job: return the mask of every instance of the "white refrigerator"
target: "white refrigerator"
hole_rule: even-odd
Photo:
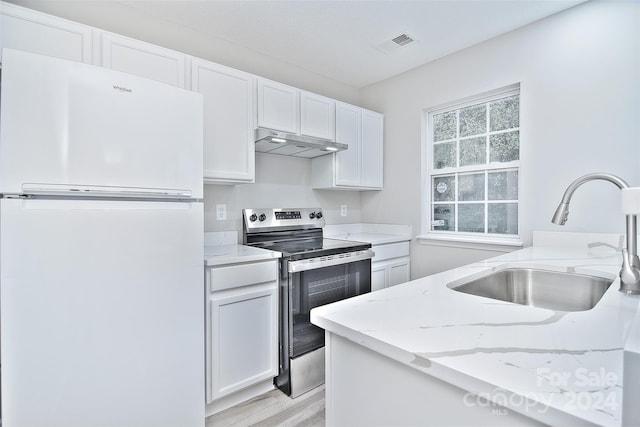
[[[204,426],[204,318],[203,257],[202,99],[200,94],[103,68],[7,49],[3,49],[0,115],[0,346],[1,416],[2,426]]]

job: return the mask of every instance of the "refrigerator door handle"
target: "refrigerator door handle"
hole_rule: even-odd
[[[22,187],[23,194],[29,196],[53,196],[76,197],[98,197],[121,198],[180,199],[191,199],[192,195],[191,190],[135,187],[101,186],[59,184],[48,184],[24,183]]]

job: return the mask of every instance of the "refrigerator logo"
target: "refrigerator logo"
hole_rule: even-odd
[[[124,87],[119,86],[117,85],[113,85],[113,89],[118,91],[122,93],[131,93],[132,91],[132,89]]]

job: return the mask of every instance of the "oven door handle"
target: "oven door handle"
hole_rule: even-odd
[[[288,261],[288,273],[294,273],[333,266],[374,258],[375,252],[371,249],[357,251],[337,254],[307,259],[292,261]]]

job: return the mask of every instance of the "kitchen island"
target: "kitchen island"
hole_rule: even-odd
[[[621,261],[620,253],[605,246],[587,247],[533,246],[498,257],[314,309],[311,313],[312,322],[326,330],[326,425],[591,425],[622,426],[623,350],[640,298],[620,293],[617,275]],[[592,310],[566,312],[515,304],[454,291],[446,284],[506,266],[539,267],[559,271],[591,273],[616,279]],[[631,425],[639,421],[626,419],[623,425]]]

